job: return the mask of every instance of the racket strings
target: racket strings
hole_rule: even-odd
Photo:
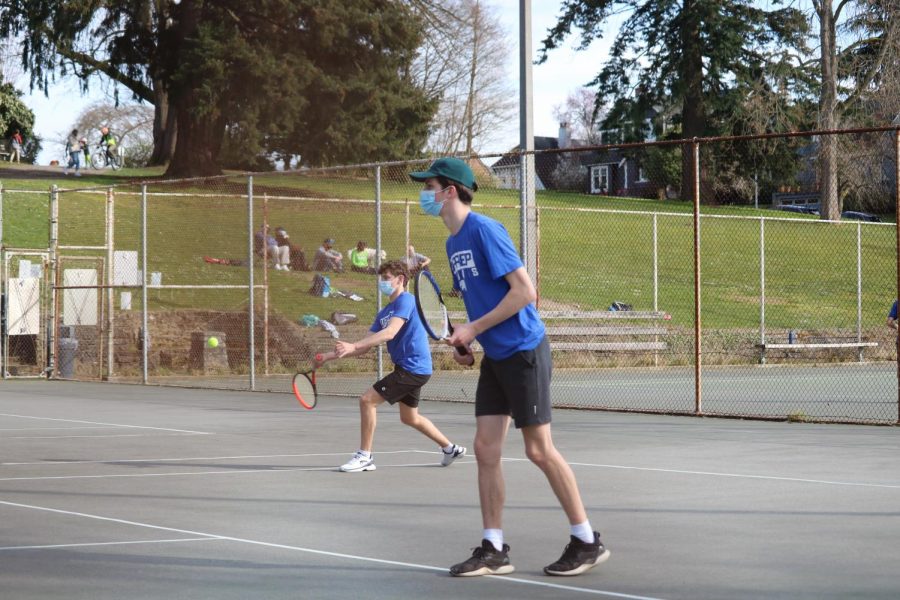
[[[443,338],[448,337],[449,333],[447,325],[447,311],[433,285],[423,285],[419,291],[419,298],[423,316],[427,326],[435,336]]]
[[[292,385],[294,393],[298,399],[306,406],[315,406],[315,391],[312,381],[303,374],[297,374],[293,379]]]

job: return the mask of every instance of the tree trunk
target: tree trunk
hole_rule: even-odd
[[[693,0],[685,0],[683,9],[684,21],[681,35],[684,54],[681,64],[681,79],[684,85],[682,112],[682,137],[686,139],[704,136],[706,128],[705,104],[703,93],[703,60],[701,43],[699,18]],[[682,171],[681,194],[682,200],[693,201],[695,171],[694,173],[693,150],[691,144],[684,144],[682,148]]]
[[[822,130],[831,130],[837,127],[837,57],[835,25],[831,0],[821,0],[816,4],[820,25],[821,55],[821,70],[822,82],[819,105],[818,128]],[[820,207],[821,218],[827,220],[840,220],[840,206],[838,188],[837,139],[829,134],[819,138],[819,166],[821,194]]]
[[[188,108],[194,95],[192,91],[186,95],[177,111],[177,121],[178,139],[172,159],[165,174],[166,177],[178,178],[212,176],[222,174],[218,163],[218,152],[224,132],[222,123],[213,121],[208,117],[194,117]]]
[[[473,7],[472,16],[472,57],[470,65],[468,92],[465,114],[465,136],[466,142],[465,149],[465,153],[468,157],[473,154],[474,124],[475,115],[476,79],[480,49],[480,38],[482,25],[480,21],[481,14],[478,0],[476,0]]]
[[[154,166],[167,165],[173,158],[177,135],[177,114],[169,105],[168,93],[164,90],[162,81],[154,80],[154,117],[153,134],[154,148],[149,164]]]

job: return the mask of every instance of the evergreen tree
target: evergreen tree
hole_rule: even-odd
[[[35,117],[32,111],[21,100],[22,93],[14,88],[11,83],[0,83],[0,133],[7,142],[8,147],[11,136],[18,130],[24,139],[24,146],[21,158],[23,162],[33,163],[41,147],[40,140],[34,136],[33,130]]]
[[[603,127],[620,127],[627,122],[642,124],[651,109],[676,107],[682,138],[692,138],[721,133],[724,125],[713,117],[717,114],[732,112],[741,95],[729,94],[730,90],[755,80],[773,64],[785,64],[779,57],[792,48],[802,48],[808,27],[804,14],[792,7],[766,10],[749,0],[565,0],[557,23],[543,42],[540,60],[546,60],[547,53],[558,46],[575,29],[581,29],[581,49],[602,36],[607,17],[625,12],[629,14],[613,42],[609,58],[590,85],[597,88],[597,110],[610,105]],[[687,145],[682,156],[682,182],[693,181],[691,149]],[[682,184],[682,197],[690,199],[693,186]]]
[[[72,71],[84,81],[98,74],[116,82],[156,107],[154,157],[163,161],[170,157],[168,176],[210,175],[219,172],[221,165],[254,166],[258,157],[275,152],[301,154],[307,164],[392,159],[417,153],[427,137],[427,125],[435,107],[404,74],[420,41],[420,22],[401,0],[358,0],[350,4],[316,0],[182,0],[75,0],[63,3],[23,0],[0,14],[0,33],[20,35],[25,39],[24,66],[31,74],[32,84],[46,89],[51,77]]]

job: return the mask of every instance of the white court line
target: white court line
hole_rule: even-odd
[[[81,420],[43,417],[13,414],[0,413],[0,417],[9,417],[39,420],[45,420],[58,422],[81,423],[79,424],[106,426],[128,428],[156,430],[205,435],[209,435],[211,432],[206,432],[168,428],[122,424],[89,421]]]
[[[411,563],[319,550],[315,549],[207,533],[155,525],[96,515],[4,501],[0,501],[0,505],[43,511],[152,529],[210,538],[266,547],[302,552],[324,556],[432,571],[447,572],[447,568],[421,564]],[[631,600],[664,600],[660,598],[633,595],[581,587],[569,586],[506,576],[490,576],[491,580],[499,582],[512,582],[535,586]]]
[[[570,466],[575,466],[707,476],[793,482],[843,486],[864,487],[887,489],[900,489],[899,484],[883,484],[775,476],[642,467],[576,462],[569,462]],[[284,472],[323,471],[336,470],[336,466],[322,467],[275,468],[259,469],[238,469],[230,468],[226,470],[162,473],[49,476],[15,477],[0,478],[0,481],[22,481],[47,480],[124,478],[129,477],[153,477]],[[258,455],[200,458],[115,460],[103,461],[88,461],[25,463],[0,463],[1,466],[44,464],[64,465],[69,464],[88,464],[158,462],[194,460],[214,460],[248,458],[269,458],[343,455],[347,453],[328,453],[323,454],[269,455]],[[393,465],[382,465],[381,468],[418,467],[432,466],[436,463],[408,463]],[[377,454],[419,453],[436,454],[436,452],[420,450],[383,451]],[[515,458],[503,457],[503,462],[531,462],[526,458]],[[474,460],[458,460],[457,464],[475,464]],[[474,459],[474,453],[465,458]]]
[[[116,459],[75,461],[57,460],[50,460],[34,462],[2,462],[0,466],[43,465],[65,465],[88,464],[123,463],[162,462],[196,461],[207,460],[225,460],[271,458],[311,457],[326,456],[346,456],[347,452],[320,453],[290,454],[256,455],[219,456],[209,457],[189,457],[142,459]],[[384,451],[378,452],[379,455],[388,454],[396,454],[414,452],[425,452],[417,450],[397,450],[395,451]]]
[[[74,426],[72,427],[43,427],[21,428],[0,428],[0,431],[33,431],[56,430],[68,430],[91,429],[103,429],[107,427],[93,426],[86,426],[82,427],[78,426]]]
[[[656,468],[574,462],[569,462],[570,466],[579,466],[626,470],[647,471],[654,472],[709,476],[735,478],[757,479],[766,480],[846,486],[867,487],[893,489],[900,489],[900,485],[894,484],[882,484],[858,482],[850,482],[789,477],[728,473]],[[529,462],[529,459],[515,458],[503,458],[502,461]]]
[[[179,436],[202,435],[206,435],[206,433],[196,432],[187,432],[183,433],[157,434],[142,433],[144,434],[109,434],[87,435],[68,435],[46,436],[4,436],[3,441],[8,441],[26,439],[59,439],[82,438],[106,438],[129,437],[164,437]]]
[[[176,472],[168,473],[142,473],[95,475],[45,476],[23,477],[12,477],[0,478],[0,482],[17,481],[54,480],[97,479],[129,478],[142,477],[157,477],[231,474],[229,475],[263,473],[290,472],[339,471],[337,466],[321,467],[276,468],[256,469],[239,469],[231,468],[213,471]],[[390,465],[384,465],[379,468],[437,467],[437,462],[427,463],[410,463]],[[465,461],[457,460],[455,464],[474,464],[474,461]]]
[[[215,541],[220,538],[215,537],[202,537],[198,538],[187,538],[156,540],[143,540],[129,541],[107,542],[81,543],[66,544],[44,545],[12,546],[0,547],[0,551],[21,550],[46,549],[60,549],[82,547],[109,546],[121,545],[144,544],[169,543],[203,541]]]

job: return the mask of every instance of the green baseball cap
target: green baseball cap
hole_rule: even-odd
[[[457,182],[477,192],[478,187],[473,172],[467,163],[457,158],[441,158],[434,161],[430,166],[427,171],[415,172],[410,173],[409,176],[415,181],[424,181],[429,178],[444,177],[450,180]]]

